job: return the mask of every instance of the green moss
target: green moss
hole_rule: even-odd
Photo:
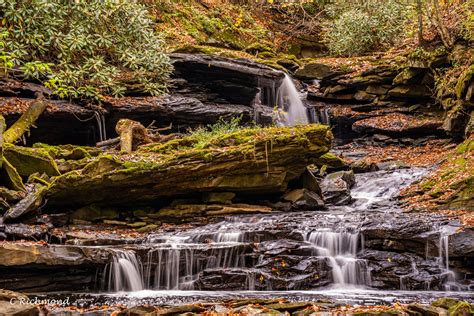
[[[473,315],[474,311],[474,306],[464,301],[462,301],[450,307],[448,311],[449,315],[458,316],[466,316]]]
[[[3,156],[2,167],[0,170],[0,175],[1,175],[0,179],[1,183],[9,189],[19,191],[26,191],[26,189],[20,176],[14,166],[11,163],[10,165],[9,161],[4,157]]]
[[[8,160],[16,169],[21,176],[28,176],[37,172],[46,174],[50,176],[58,176],[60,173],[56,164],[49,154],[48,151],[40,148],[32,148],[16,146],[11,144],[5,144],[5,148],[4,155]]]

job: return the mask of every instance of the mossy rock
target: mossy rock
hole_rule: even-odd
[[[116,152],[112,155],[96,157],[82,170],[71,171],[58,177],[54,177],[48,193],[49,205],[64,205],[113,204],[155,201],[206,192],[244,192],[251,194],[281,193],[285,191],[289,182],[298,179],[307,167],[330,149],[332,134],[327,126],[314,124],[294,127],[243,128],[238,130],[207,135],[195,134],[163,144],[151,144],[142,146],[131,154]]]
[[[21,177],[13,165],[4,157],[3,156],[2,167],[0,170],[0,174],[1,176],[0,178],[3,185],[9,189],[17,191],[22,191],[26,192],[26,189],[21,178]]]
[[[349,168],[348,167],[348,163],[341,158],[331,153],[326,153],[319,158],[315,164],[319,167],[321,167],[325,165],[330,168],[337,169]]]
[[[57,165],[47,151],[39,149],[17,146],[10,144],[5,144],[4,155],[8,160],[16,169],[21,176],[28,176],[37,172],[46,174],[49,176],[56,176],[60,175]]]
[[[57,159],[76,160],[80,160],[84,158],[88,158],[97,156],[103,152],[101,149],[95,147],[74,145],[68,144],[55,146],[42,143],[36,143],[31,147],[35,148],[40,149],[48,153],[52,158]]]
[[[450,307],[448,311],[449,315],[456,316],[469,316],[474,314],[474,306],[468,303],[469,302],[462,301]]]
[[[438,307],[445,308],[443,309],[448,309],[452,307],[460,302],[458,299],[450,298],[441,298],[433,302],[432,303],[431,305]]]

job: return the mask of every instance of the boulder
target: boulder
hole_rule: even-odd
[[[337,75],[341,73],[327,65],[319,63],[310,63],[299,69],[295,73],[295,77],[305,80],[317,79],[320,80],[328,79]]]
[[[321,196],[320,196],[315,192],[305,189],[297,189],[289,192],[283,196],[283,200],[292,202],[293,209],[302,209],[311,210],[320,209],[324,207],[324,202]]]
[[[12,164],[21,176],[29,176],[34,173],[39,172],[40,174],[44,173],[49,176],[56,176],[60,175],[57,165],[47,151],[39,148],[34,148],[22,147],[9,144],[5,144],[4,157]]]
[[[321,183],[321,186],[324,199],[327,203],[338,205],[342,205],[350,203],[352,199],[350,193],[350,189],[355,183],[355,177],[353,171],[341,171],[333,173],[326,176]]]

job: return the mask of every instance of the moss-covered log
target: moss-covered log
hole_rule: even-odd
[[[296,179],[306,170],[306,166],[314,162],[330,149],[332,134],[327,126],[317,125],[309,125],[289,128],[256,128],[244,129],[205,140],[196,135],[174,140],[161,144],[152,144],[140,147],[130,154],[116,152],[112,155],[95,158],[83,169],[69,172],[54,179],[46,195],[49,205],[76,205],[95,203],[109,204],[142,202],[206,192],[232,192],[249,194],[280,193],[285,191],[289,181]]]
[[[20,139],[24,134],[24,133],[30,129],[38,118],[46,109],[48,104],[40,97],[36,102],[32,103],[28,109],[9,129],[4,132],[3,138],[4,142],[9,143],[13,143]]]

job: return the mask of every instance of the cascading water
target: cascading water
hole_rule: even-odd
[[[139,291],[144,289],[143,279],[141,271],[142,270],[138,259],[134,251],[128,250],[114,250],[112,260],[106,267],[104,275],[106,279],[106,284],[108,291],[114,292],[121,291]]]
[[[283,81],[277,92],[277,104],[279,111],[278,123],[284,126],[292,126],[300,124],[308,124],[308,118],[307,109],[303,103],[300,94],[296,88],[292,80],[289,76],[285,74]]]
[[[370,285],[370,272],[365,260],[357,259],[358,243],[360,237],[358,233],[344,232],[335,232],[327,230],[318,230],[310,232],[305,236],[307,241],[313,244],[315,248],[316,255],[325,257],[329,260],[329,264],[332,268],[333,282],[335,286],[354,285]]]
[[[99,132],[99,141],[105,141],[107,138],[106,131],[105,116],[99,111],[95,111],[94,114],[94,116],[96,120]]]
[[[186,237],[182,238],[171,238],[167,240],[163,244],[154,246],[148,253],[146,264],[145,278],[148,280],[147,287],[155,289],[178,290],[176,289],[186,290],[193,289],[193,284],[198,278],[199,274],[205,270],[236,268],[244,267],[243,247],[239,242],[239,233],[217,233],[213,239],[212,244],[196,243]]]

